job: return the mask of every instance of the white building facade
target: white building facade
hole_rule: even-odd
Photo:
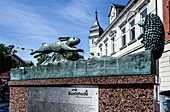
[[[156,13],[156,8],[154,0],[131,0],[123,9],[121,12],[118,12],[117,8],[116,10],[115,4],[112,4],[111,6],[109,15],[110,19],[110,24],[108,27],[100,37],[96,39],[96,40],[92,45],[92,41],[90,41],[90,45],[96,46],[92,48],[96,50],[91,50],[89,51],[94,51],[99,54],[101,54],[97,56],[105,55],[109,56],[113,56],[117,57],[144,50],[142,43],[141,45],[141,40],[142,39],[138,38],[142,32],[142,29],[138,26],[138,22],[142,20],[147,14],[152,13]],[[119,13],[120,14],[115,14],[115,13]]]
[[[163,9],[163,11],[158,11],[158,13],[160,16],[162,15],[164,26],[165,33],[165,37],[166,43],[163,55],[162,56],[159,60],[159,68],[160,84],[160,111],[163,112],[170,112],[170,0],[160,0],[158,4],[158,8],[160,8],[157,10],[159,10]],[[160,4],[162,3],[163,5]]]
[[[165,0],[129,0],[128,4],[125,6],[123,6],[115,4],[111,4],[110,10],[109,13],[110,24],[104,32],[92,43],[91,38],[89,42],[92,47],[93,45],[93,50],[90,46],[90,52],[94,52],[96,55],[97,53],[96,57],[100,57],[106,55],[108,56],[119,57],[138,52],[143,51],[144,51],[143,43],[142,45],[140,35],[142,32],[142,28],[138,26],[138,22],[142,20],[147,14],[152,13],[157,14],[162,20],[163,22],[163,1],[167,1]],[[159,82],[161,86],[155,87],[155,91],[161,92],[164,91],[170,90],[170,42],[165,45],[165,49],[163,54],[161,58],[159,59],[159,63],[158,84]],[[159,101],[159,95],[158,95],[156,96],[155,96],[157,101]],[[161,110],[161,112],[166,112],[163,110]]]

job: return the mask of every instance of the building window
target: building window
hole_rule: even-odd
[[[100,48],[100,54],[102,57],[103,52],[102,51],[102,46],[100,46],[99,50]]]
[[[101,57],[103,53],[102,45],[103,46],[102,42],[99,46],[100,54]]]
[[[112,40],[112,52],[114,53],[115,52],[115,48],[114,37]]]
[[[108,47],[107,43],[105,43],[105,55],[107,55],[108,51],[107,47]]]
[[[112,12],[111,19],[115,18],[115,12]]]
[[[94,44],[94,39],[92,39],[92,44]]]
[[[147,8],[140,13],[141,17],[141,21],[146,17],[147,13]],[[141,33],[143,33],[144,29],[143,27],[139,28],[141,29]],[[139,37],[138,39],[140,39]]]
[[[130,23],[130,41],[134,40],[135,38],[135,20],[132,20]]]
[[[140,15],[141,15],[141,21],[147,14],[147,7],[146,9],[142,11]]]
[[[102,48],[101,46],[100,51],[101,57],[103,53],[102,51]]]
[[[121,31],[122,35],[122,47],[126,45],[126,38],[125,29],[124,27]]]

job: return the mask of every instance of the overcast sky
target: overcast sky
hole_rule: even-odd
[[[128,0],[0,0],[0,43],[7,45],[11,44],[15,45],[15,47],[35,49],[39,48],[43,42],[48,43],[54,42],[58,41],[58,37],[63,36],[79,37],[81,39],[81,43],[78,47],[82,49],[86,52],[90,51],[89,50],[88,35],[89,37],[89,29],[92,25],[95,19],[95,12],[97,8],[99,22],[102,28],[105,30],[109,24],[109,20],[108,15],[111,3],[121,4],[123,5],[127,4]],[[31,51],[29,50],[23,50],[19,49],[17,55],[26,60],[31,60],[35,62],[34,56],[29,55]]]

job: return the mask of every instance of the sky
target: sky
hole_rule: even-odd
[[[80,45],[79,43],[78,48],[85,50],[84,56],[88,58],[88,54],[85,52],[89,52],[89,29],[93,24],[95,20],[95,12],[97,8],[98,14],[98,18],[100,26],[105,30],[109,25],[109,20],[108,15],[110,8],[111,3],[126,5],[129,0],[0,0],[0,8],[1,6],[0,15],[0,43],[7,45],[15,45],[15,49],[19,52],[15,53],[20,57],[25,60],[30,60],[36,63],[36,58],[35,60],[31,54],[30,56],[31,50],[21,50],[20,48],[38,49],[42,44],[43,42],[48,43],[57,42],[59,37],[64,36],[77,37],[81,39]],[[20,49],[16,49],[18,47]]]

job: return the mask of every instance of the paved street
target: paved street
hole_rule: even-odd
[[[0,112],[8,112],[9,104],[8,102],[2,102],[1,96],[0,98]]]
[[[0,102],[0,112],[8,112],[8,108],[9,106],[8,102]]]

